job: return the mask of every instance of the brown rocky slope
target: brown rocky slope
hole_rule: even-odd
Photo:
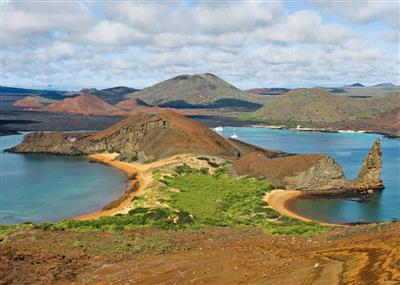
[[[272,236],[252,227],[231,228],[227,227],[214,228],[192,231],[165,231],[148,228],[142,230],[120,231],[112,233],[104,232],[79,232],[34,230],[17,232],[6,236],[0,244],[0,284],[7,284],[225,284],[244,284],[291,285],[318,284],[331,285],[354,284],[399,284],[400,280],[399,246],[400,240],[400,222],[393,223],[339,228],[318,236]]]

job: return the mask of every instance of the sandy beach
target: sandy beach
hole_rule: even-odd
[[[306,217],[300,215],[290,210],[288,206],[290,202],[304,195],[303,191],[295,190],[287,190],[277,189],[279,190],[274,190],[268,193],[264,197],[264,199],[268,204],[271,208],[278,212],[282,215],[293,218],[301,220],[307,222],[316,221],[323,225],[330,226],[342,226],[344,225],[330,223],[326,223],[315,220],[310,219]]]
[[[121,198],[115,201],[112,201],[102,209],[75,217],[78,220],[88,220],[97,219],[104,216],[112,216],[118,214],[127,214],[132,208],[132,199],[135,197],[143,194],[146,187],[153,181],[152,174],[153,169],[169,165],[173,165],[181,163],[190,163],[193,159],[193,155],[189,154],[182,154],[173,156],[153,162],[144,164],[132,162],[131,163],[115,160],[114,160],[118,153],[99,153],[86,156],[90,159],[92,159],[123,171],[128,177],[135,176],[135,179],[128,180],[128,186],[125,192]],[[134,192],[129,190],[133,188],[137,188]],[[138,187],[134,187],[136,183],[139,183]]]
[[[147,182],[143,175],[143,173],[136,168],[133,164],[115,160],[114,159],[118,154],[99,153],[86,156],[89,158],[121,170],[127,175],[128,179],[132,176],[136,176],[135,179],[128,180],[128,186],[125,193],[121,198],[116,205],[110,208],[106,205],[104,208],[97,211],[88,213],[77,217],[74,219],[82,220],[86,220],[97,219],[104,216],[111,216],[117,214],[124,214],[128,213],[131,208],[131,202],[134,197],[142,194]],[[135,191],[130,192],[129,190],[135,187],[136,182],[140,184]]]

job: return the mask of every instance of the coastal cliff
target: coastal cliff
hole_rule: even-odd
[[[265,177],[277,187],[290,190],[301,190],[311,194],[319,195],[324,194],[332,195],[339,194],[354,195],[371,193],[375,190],[380,190],[384,188],[381,178],[382,166],[382,154],[380,141],[378,138],[372,146],[363,163],[357,179],[353,180],[347,179],[340,165],[332,158],[328,156],[320,154],[302,154],[270,159],[261,152],[253,152],[239,159],[233,164],[232,173],[240,176],[245,175],[254,175],[260,177]]]
[[[230,173],[235,176],[241,176],[250,175],[258,177],[265,177],[277,188],[301,190],[311,194],[341,194],[355,195],[368,193],[384,188],[383,183],[380,177],[382,169],[382,153],[379,138],[374,144],[364,160],[358,178],[354,180],[347,179],[340,165],[331,157],[321,154],[292,154],[276,150],[268,150],[236,140],[226,139],[201,124],[171,110],[165,110],[156,112],[140,112],[103,131],[87,133],[37,132],[28,134],[20,144],[7,150],[11,152],[28,153],[46,153],[68,155],[81,155],[99,153],[119,153],[115,159],[128,162],[135,161],[144,163],[169,157],[174,155],[187,153],[219,157],[232,162]]]

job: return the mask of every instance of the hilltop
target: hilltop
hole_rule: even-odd
[[[154,113],[144,112],[131,116],[117,124],[109,128],[99,132],[89,138],[90,145],[87,149],[91,152],[98,152],[106,150],[111,150],[121,153],[120,159],[147,161],[168,157],[180,153],[190,153],[231,157],[237,155],[236,149],[226,140],[202,124],[187,118],[179,113],[169,110],[163,110]]]
[[[256,118],[263,120],[270,121],[287,122],[313,124],[317,123],[328,123],[344,121],[348,121],[366,118],[372,118],[385,112],[389,111],[400,104],[400,93],[394,93],[389,95],[365,99],[359,99],[336,95],[322,89],[295,89],[278,97],[269,104],[259,110],[254,114]]]
[[[180,75],[164,81],[129,95],[132,98],[139,98],[149,104],[167,107],[202,108],[237,107],[241,108],[247,105],[253,108],[260,107],[259,103],[263,103],[265,99],[261,96],[257,94],[246,93],[216,76],[209,73],[204,74],[186,75]]]
[[[109,104],[103,100],[94,95],[90,94],[84,94],[77,97],[71,98],[67,98],[57,102],[52,103],[45,107],[40,109],[42,111],[57,113],[69,113],[73,114],[94,115],[123,115],[123,111]]]

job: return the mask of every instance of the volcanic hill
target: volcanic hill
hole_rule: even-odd
[[[237,150],[226,140],[200,123],[189,119],[171,110],[164,110],[152,113],[147,112],[134,115],[107,129],[103,130],[88,138],[90,142],[88,149],[92,152],[109,151],[116,151],[121,153],[120,158],[132,160],[125,156],[135,157],[142,161],[154,160],[170,156],[181,153],[192,153],[218,156],[231,157],[238,155]]]
[[[249,103],[254,109],[254,104],[261,104],[265,102],[265,96],[244,92],[216,76],[209,73],[204,74],[186,75],[180,75],[170,79],[161,82],[137,92],[130,94],[129,97],[134,98],[139,98],[149,104],[166,107],[181,108],[191,108],[195,107],[206,108],[224,107],[225,105],[229,107],[242,107]]]
[[[41,111],[51,112],[58,113],[66,113],[88,115],[98,115],[113,116],[124,115],[123,111],[109,104],[103,100],[94,95],[90,94],[85,94],[72,98],[67,98],[61,101],[53,103],[41,109]]]
[[[45,106],[40,102],[31,98],[25,97],[25,98],[15,101],[13,105],[17,107],[26,108],[30,109],[31,108],[35,109],[42,108]]]
[[[388,95],[365,99],[359,99],[336,95],[321,89],[295,89],[276,97],[272,102],[256,112],[255,117],[259,119],[270,121],[302,123],[308,124],[337,122],[344,121],[348,121],[365,118],[372,118],[378,115],[391,110],[396,106],[400,105],[400,93],[395,93]]]

